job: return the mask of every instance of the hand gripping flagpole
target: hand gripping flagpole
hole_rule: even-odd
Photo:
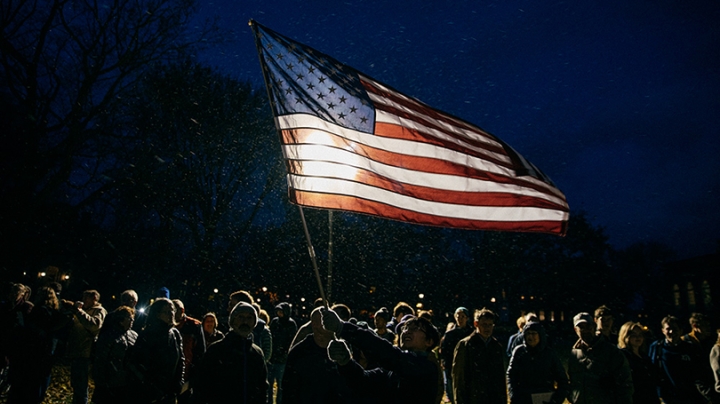
[[[325,306],[329,309],[329,304],[324,291],[320,277],[316,257],[305,218],[302,206],[298,205],[299,210],[302,221],[304,231],[309,254],[311,259],[320,294]],[[260,62],[267,93],[268,93],[268,99],[272,108],[273,99],[269,89],[270,89],[269,81],[267,75],[261,52],[262,47],[260,43],[259,37],[254,20],[250,19],[248,25],[252,28]],[[278,130],[278,135],[281,136],[276,124],[276,130]]]

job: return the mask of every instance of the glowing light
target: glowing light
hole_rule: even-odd
[[[66,275],[68,274],[64,275],[63,279],[65,280],[69,280],[70,279],[70,275]]]
[[[143,313],[145,313],[146,308],[144,307],[142,307],[138,309],[138,312]]]
[[[496,301],[496,298],[494,297],[493,297],[489,300],[493,303],[497,302]]]
[[[301,302],[305,302],[306,300],[303,296],[300,300]]]
[[[416,305],[416,308],[421,309],[423,306],[424,305],[420,302],[419,301]]]
[[[265,292],[267,292],[268,288],[267,290],[267,287],[262,287],[262,291]]]
[[[418,298],[421,299],[425,298],[424,297],[424,295],[425,294],[422,293],[418,294]]]
[[[40,272],[40,277],[44,277],[46,276],[46,272]]]
[[[214,289],[213,290],[214,293],[218,293],[220,291],[216,288]]]

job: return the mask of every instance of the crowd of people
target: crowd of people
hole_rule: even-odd
[[[439,330],[433,322],[432,312],[417,311],[407,303],[399,302],[390,310],[383,306],[367,321],[357,321],[348,305],[317,300],[308,321],[299,325],[292,317],[292,306],[286,302],[278,303],[272,316],[260,307],[247,290],[231,293],[226,313],[207,313],[199,320],[187,315],[183,301],[171,298],[167,288],[160,288],[146,311],[135,310],[139,297],[133,289],[121,293],[119,307],[109,312],[100,303],[100,292],[86,289],[78,302],[61,299],[59,285],[45,285],[33,293],[26,285],[12,284],[8,298],[2,302],[0,342],[4,383],[9,384],[7,403],[42,403],[51,382],[51,370],[60,351],[69,364],[73,403],[255,403],[259,404],[388,403],[428,403],[551,404],[638,403],[696,404],[720,403],[720,337],[712,331],[710,319],[697,312],[689,318],[690,332],[683,335],[680,319],[667,315],[660,324],[661,338],[650,342],[648,326],[633,321],[622,324],[617,334],[612,310],[606,306],[574,315],[572,324],[577,340],[565,354],[534,313],[526,313],[517,319],[518,331],[502,343],[494,331],[499,317],[487,307],[471,311],[461,306],[454,311],[454,321]],[[227,325],[219,324],[218,317],[227,319]],[[90,379],[95,384],[90,398]]]

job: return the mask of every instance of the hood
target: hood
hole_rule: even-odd
[[[287,302],[282,302],[275,306],[276,311],[277,310],[282,310],[283,313],[285,318],[290,318],[291,312],[291,307],[289,303]]]
[[[539,333],[540,341],[537,347],[532,350],[544,350],[547,345],[547,335],[545,330],[541,323],[537,322],[531,322],[526,324],[523,328],[523,334],[527,330],[533,330]],[[525,343],[524,338],[525,337],[521,337],[523,345]]]

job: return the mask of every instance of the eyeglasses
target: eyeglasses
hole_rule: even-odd
[[[413,325],[409,326],[403,326],[401,330],[403,333],[420,331],[424,333],[425,333],[425,330],[422,328],[416,325]]]

